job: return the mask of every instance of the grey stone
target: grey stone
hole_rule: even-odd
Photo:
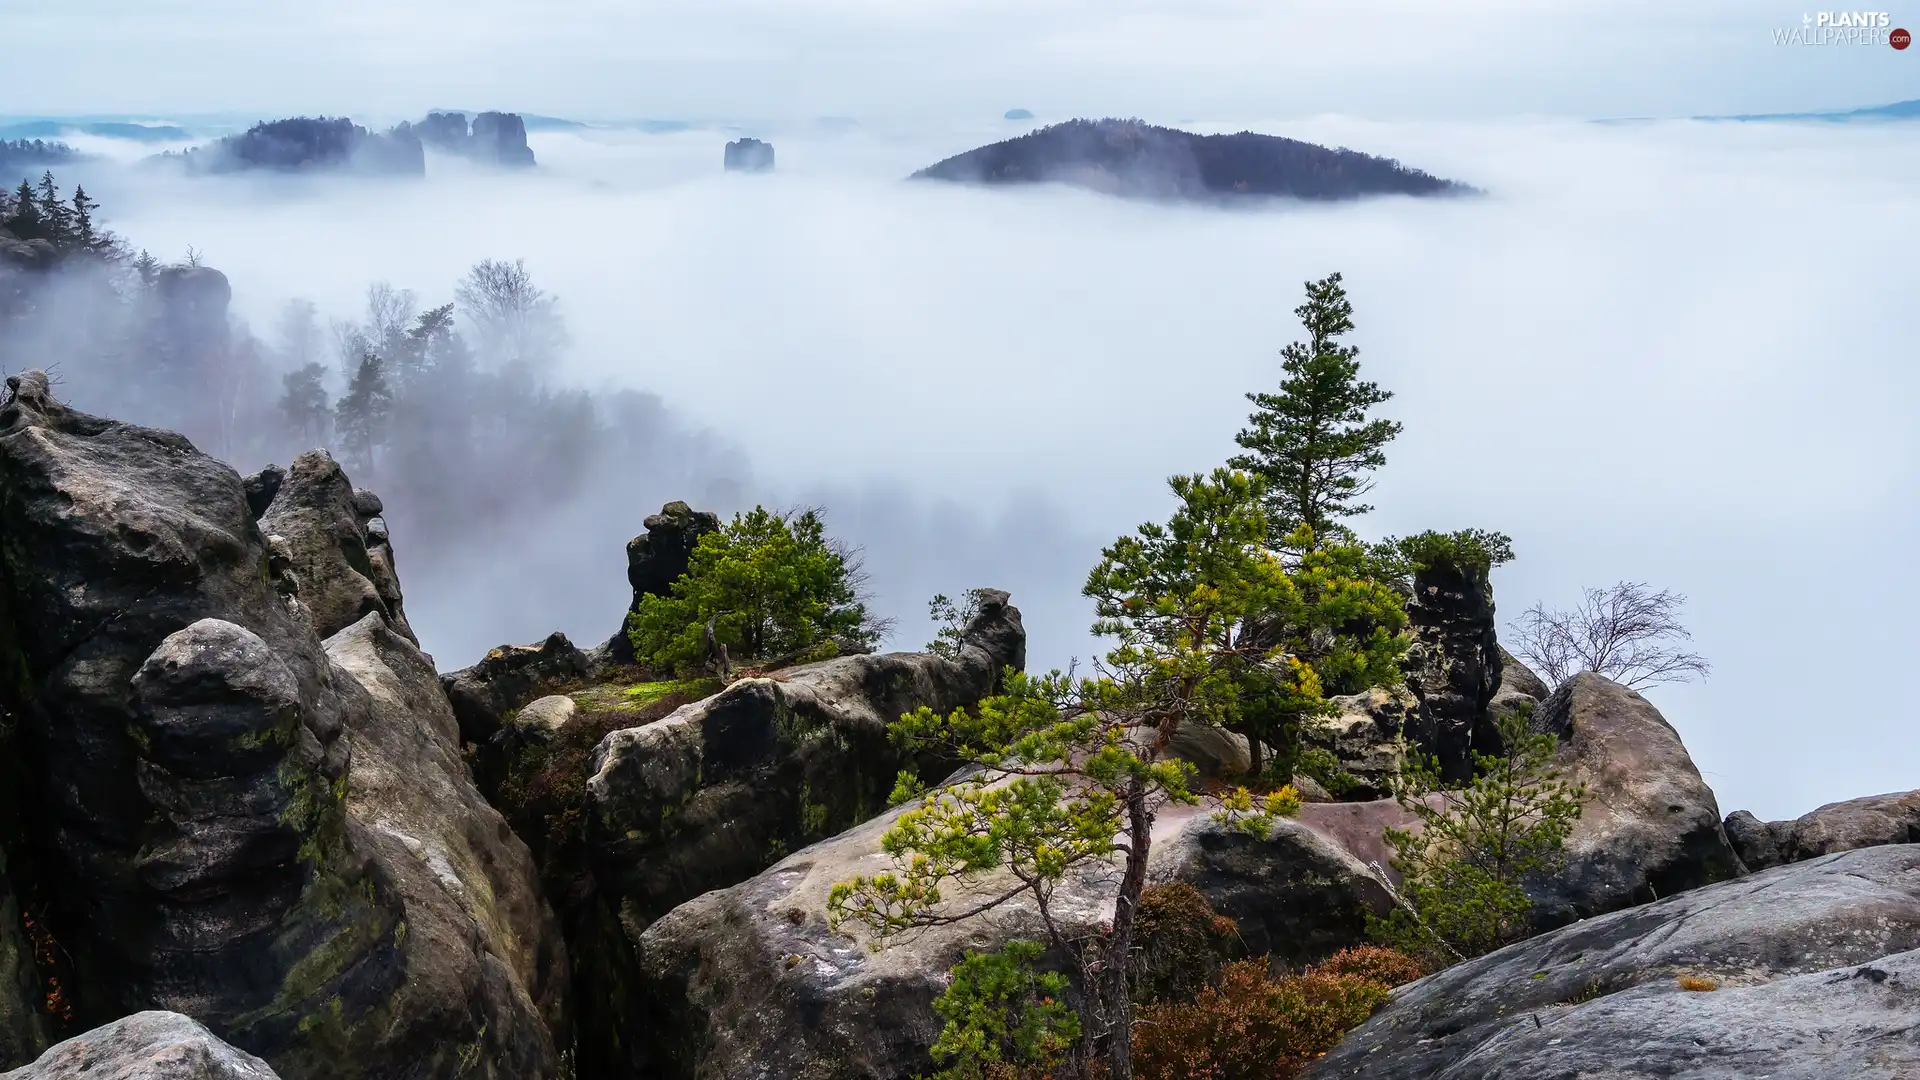
[[[1744,810],[1727,817],[1724,827],[1737,852],[1751,870],[1864,847],[1920,842],[1920,791],[1871,796],[1824,805],[1793,821],[1761,822]]]
[[[1914,1034],[1920,998],[1920,846],[1898,845],[1859,850],[1782,867],[1570,925],[1437,973],[1396,992],[1392,1001],[1308,1071],[1309,1080],[1654,1080],[1727,1080],[1766,1077],[1776,1080],[1893,1080],[1920,1075],[1920,1041]],[[1681,976],[1702,979],[1711,990],[1683,990]]]
[[[57,1044],[32,1064],[0,1075],[0,1080],[235,1080],[279,1080],[278,1075],[262,1060],[228,1045],[191,1018],[172,1012],[150,1011],[136,1013]]]

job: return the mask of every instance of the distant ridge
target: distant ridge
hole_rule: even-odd
[[[1697,120],[1743,122],[1804,121],[1827,122],[1846,122],[1862,120],[1901,120],[1920,119],[1920,99],[1848,110],[1785,113],[1718,115],[1698,116],[1691,118]]]
[[[1201,135],[1145,123],[1136,119],[1075,119],[951,157],[914,173],[912,178],[990,185],[1063,183],[1128,197],[1218,201],[1260,196],[1329,200],[1388,194],[1433,195],[1473,193],[1472,187],[1403,166],[1391,159],[1264,134]]]

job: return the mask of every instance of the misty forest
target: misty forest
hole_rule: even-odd
[[[1808,653],[1867,665],[1900,650],[1857,597],[1803,597],[1805,529],[1781,528],[1778,494],[1827,469],[1837,534],[1866,536],[1825,581],[1879,550],[1911,450],[1871,418],[1901,407],[1886,331],[1793,314],[1815,272],[1873,261],[1891,240],[1867,230],[1771,237],[1724,222],[1828,185],[1840,159],[1881,221],[1913,221],[1890,110],[1512,127],[1304,119],[1286,137],[1226,124],[1000,112],[931,134],[830,114],[803,122],[579,121],[519,112],[0,119],[0,747],[0,1080],[1291,1080],[1901,1078],[1920,1075],[1920,791],[1883,789],[1912,759],[1857,750],[1881,715],[1808,724]],[[1833,378],[1804,371],[1808,353],[1887,391],[1860,405],[1854,475],[1799,435],[1832,422]],[[1762,331],[1725,316],[1756,301],[1786,313]]]

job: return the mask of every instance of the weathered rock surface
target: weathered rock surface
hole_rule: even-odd
[[[1365,801],[1388,797],[1392,779],[1402,766],[1403,738],[1410,743],[1409,726],[1419,724],[1419,702],[1407,689],[1400,687],[1371,689],[1358,694],[1339,696],[1329,699],[1337,713],[1309,727],[1304,737],[1307,744],[1330,752],[1339,763],[1345,786],[1335,793],[1336,797]]]
[[[440,938],[444,947],[409,963],[409,990],[427,1000],[464,1001],[486,986],[487,1029],[498,1032],[510,1075],[535,1075],[558,1044],[568,1043],[566,949],[528,849],[474,787],[462,758],[459,729],[429,659],[375,612],[325,642],[328,658],[366,692],[371,705],[346,714],[352,762],[346,810],[385,847],[399,845],[388,861],[407,912],[408,937]]]
[[[576,648],[564,633],[556,632],[538,646],[505,645],[491,650],[477,665],[442,675],[441,683],[458,721],[462,740],[483,745],[499,730],[507,715],[537,699],[592,681],[598,666],[592,656]]]
[[[696,511],[683,501],[665,503],[659,513],[646,517],[643,522],[646,532],[635,537],[627,543],[628,579],[633,594],[629,612],[637,611],[642,600],[648,596],[668,596],[674,582],[687,573],[693,551],[702,537],[721,528],[718,516],[709,512]],[[602,647],[612,663],[631,664],[635,657],[624,623]]]
[[[1643,696],[1590,671],[1576,676],[1553,693],[1533,714],[1534,730],[1552,732],[1562,741],[1556,758],[1566,778],[1585,785],[1592,795],[1567,845],[1567,864],[1562,872],[1528,884],[1539,925],[1555,926],[1656,899],[1740,875],[1745,871],[1723,832],[1717,803],[1673,728]]]
[[[1840,852],[1879,845],[1920,843],[1920,791],[1884,794],[1828,804],[1791,821],[1762,822],[1746,811],[1735,812],[1724,821],[1725,832],[1750,871]]]
[[[265,505],[256,512],[262,530],[285,553],[301,605],[310,613],[316,632],[324,639],[352,625],[372,611],[380,614],[405,637],[418,643],[406,620],[398,578],[386,532],[375,521],[384,512],[380,500],[370,492],[354,489],[339,465],[325,450],[311,450],[296,457],[289,470],[270,469],[246,480],[249,506]]]
[[[1407,735],[1422,751],[1437,758],[1443,778],[1464,779],[1472,773],[1472,751],[1499,752],[1498,733],[1489,725],[1487,709],[1501,681],[1503,653],[1497,643],[1492,588],[1485,574],[1446,565],[1420,567],[1414,575],[1413,592],[1406,605],[1411,643],[1403,664],[1407,688],[1419,703],[1418,715],[1409,719]]]
[[[142,1011],[59,1043],[30,1065],[0,1075],[0,1080],[233,1080],[279,1080],[278,1076],[264,1061],[224,1043],[192,1018],[172,1012]]]
[[[1762,1076],[1780,1080],[1889,1080],[1920,1075],[1920,1039],[1915,1038],[1920,992],[1920,846],[1900,845],[1858,850],[1782,867],[1575,924],[1442,971],[1399,991],[1385,1008],[1309,1071],[1311,1080],[1465,1080],[1547,1080],[1551,1078],[1714,1080]],[[1684,974],[1714,981],[1718,989],[1688,992],[1677,981]]]
[[[954,660],[920,652],[843,657],[735,682],[719,694],[679,709],[662,721],[609,734],[596,750],[588,786],[588,835],[600,888],[618,898],[623,919],[637,928],[702,892],[741,881],[799,848],[849,827],[883,810],[899,769],[908,765],[888,739],[888,724],[923,705],[942,712],[973,703],[992,691],[1006,668],[1024,666],[1024,631],[1006,593],[988,590]]]
[[[634,1028],[647,1033],[629,1074],[672,1080],[731,1077],[796,1078],[823,1076],[899,1080],[923,1073],[940,1024],[931,1002],[945,987],[945,973],[970,949],[993,949],[1016,937],[1044,940],[1044,930],[1030,901],[1022,897],[984,917],[904,935],[873,952],[864,930],[849,923],[836,932],[826,922],[827,897],[834,883],[892,867],[878,842],[900,811],[891,812],[796,854],[744,883],[700,896],[672,910],[637,937],[641,973]],[[1221,911],[1237,918],[1247,946],[1297,962],[1315,961],[1358,939],[1367,913],[1388,902],[1383,888],[1319,826],[1339,823],[1356,803],[1305,807],[1300,821],[1280,822],[1266,840],[1256,840],[1190,810],[1164,813],[1156,822],[1152,880],[1190,880]],[[1090,933],[1111,917],[1114,869],[1102,865],[1063,883],[1053,894],[1053,914],[1068,934]],[[996,879],[948,892],[955,905],[992,894],[1006,883]]]
[[[51,1043],[51,1029],[46,1017],[39,1009],[40,987],[29,942],[23,930],[22,910],[9,882],[5,848],[0,846],[0,1070],[32,1061]],[[4,742],[0,742],[0,752],[4,752]]]
[[[424,747],[441,720],[418,715],[420,672],[408,676],[405,712],[329,658],[304,608],[287,600],[239,476],[176,435],[78,414],[53,400],[41,373],[12,377],[0,413],[0,669],[0,703],[15,721],[0,768],[12,769],[47,927],[71,965],[75,1023],[98,1024],[153,1007],[188,1013],[233,1044],[268,1059],[289,1080],[350,1074],[372,1078],[552,1076],[557,1056],[512,953],[491,953],[489,913],[512,910],[512,898],[460,897],[449,874],[386,829],[405,800],[372,775],[389,744]],[[387,762],[409,784],[440,792],[466,783],[464,771],[419,757]],[[425,663],[380,611],[369,612],[384,633],[383,664],[402,651]],[[368,747],[368,791],[355,794],[350,762],[356,744]],[[497,819],[448,822],[440,828],[497,828],[501,852],[516,844]],[[522,949],[534,948],[536,928],[514,926]],[[435,807],[446,814],[465,804],[449,798]],[[504,861],[487,872],[512,877]]]

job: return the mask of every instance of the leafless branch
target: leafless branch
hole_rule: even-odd
[[[1679,645],[1692,637],[1677,616],[1687,597],[1669,590],[1653,590],[1646,583],[1621,582],[1604,589],[1584,588],[1581,602],[1572,610],[1549,609],[1536,602],[1511,627],[1516,637],[1515,653],[1555,686],[1582,671],[1594,671],[1633,689],[1707,676],[1711,668],[1706,658]]]

